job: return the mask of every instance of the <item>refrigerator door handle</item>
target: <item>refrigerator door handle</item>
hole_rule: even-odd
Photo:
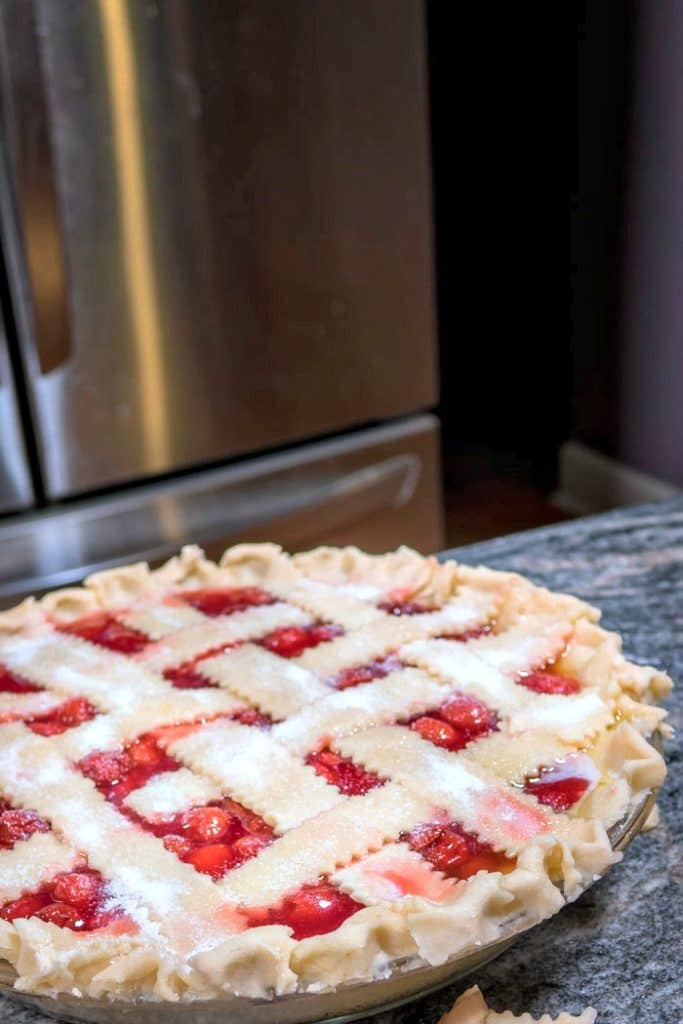
[[[8,167],[2,176],[2,207],[10,270],[10,283],[15,282],[14,300],[15,314],[21,310],[23,293],[29,296],[30,311],[17,319],[23,345],[28,351],[32,372],[44,375],[61,367],[69,357],[71,324],[68,300],[69,288],[50,124],[50,116],[34,18],[36,13],[32,5],[11,0],[12,47],[4,38],[2,50],[9,63],[14,82],[11,94],[4,97],[8,139],[7,155]],[[16,291],[18,281],[24,285]]]
[[[2,315],[0,310],[0,512],[13,511],[33,504],[34,498],[29,467],[22,435],[19,416],[3,329]]]

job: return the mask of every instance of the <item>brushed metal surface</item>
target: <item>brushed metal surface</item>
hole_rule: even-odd
[[[11,987],[16,974],[9,964],[0,960],[0,992],[62,1021],[102,1024],[239,1024],[312,1024],[324,1021],[328,1024],[345,1024],[391,1008],[428,994],[467,975],[501,954],[521,935],[534,925],[520,925],[519,921],[511,923],[505,934],[497,940],[451,958],[437,967],[407,962],[396,967],[386,979],[341,986],[332,992],[278,996],[271,1000],[227,997],[192,1003],[111,1002],[106,1000],[69,996],[54,997],[17,993]],[[608,830],[614,850],[623,851],[640,831],[655,803],[657,790],[644,792],[621,821]],[[657,732],[653,741],[661,752],[661,739]]]
[[[15,207],[3,231],[14,238],[18,268],[11,281],[14,304],[26,308],[19,319],[47,494],[58,497],[181,467],[256,451],[427,408],[436,399],[423,11],[419,0],[291,0],[201,0],[2,0],[3,100],[10,171],[4,186]]]
[[[300,446],[287,453],[254,459],[244,463],[135,489],[116,496],[86,502],[0,524],[0,606],[9,606],[28,594],[79,581],[87,573],[125,562],[140,560],[159,561],[175,553],[184,542],[200,543],[215,557],[231,542],[269,539],[293,550],[324,544],[356,543],[370,550],[388,550],[404,542],[428,552],[443,546],[438,458],[438,421],[432,415],[421,415],[391,425],[354,433],[336,440]]]
[[[33,503],[34,495],[19,418],[13,381],[7,348],[2,313],[0,309],[0,512],[6,512],[28,507]]]

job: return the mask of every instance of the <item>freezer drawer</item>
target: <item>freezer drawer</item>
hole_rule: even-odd
[[[15,205],[3,228],[13,250],[12,283],[47,495],[55,498],[320,436],[429,408],[436,400],[423,12],[421,0],[318,0],[314,3],[267,0],[173,0],[139,3],[129,0],[3,0],[0,11],[4,51],[2,85],[10,169],[3,186]]]
[[[86,502],[53,512],[22,519],[0,528],[0,604],[7,606],[29,593],[76,582],[87,573],[123,562],[138,560],[160,561],[188,542],[198,542],[214,557],[228,544],[246,540],[274,540],[292,551],[324,543],[337,544],[353,543],[375,552],[407,544],[426,552],[439,549],[443,543],[439,462],[438,421],[432,415],[422,415],[389,425],[340,437],[336,440],[301,446],[283,454],[255,459],[233,467],[191,475],[105,500]]]
[[[8,512],[32,506],[34,499],[31,478],[22,435],[9,357],[6,344],[2,314],[0,310],[0,512]]]

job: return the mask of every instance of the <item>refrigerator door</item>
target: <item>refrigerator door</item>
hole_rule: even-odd
[[[424,414],[384,427],[361,431],[333,440],[298,447],[288,452],[249,460],[236,466],[194,474],[186,478],[137,488],[115,497],[75,503],[50,513],[38,514],[0,526],[0,606],[11,605],[27,594],[76,582],[89,572],[134,560],[160,561],[176,552],[183,543],[198,542],[215,558],[228,544],[246,540],[273,540],[294,551],[323,543],[340,544],[354,543],[371,551],[384,551],[406,543],[427,552],[442,547],[438,420]]]
[[[3,96],[10,169],[5,188],[15,207],[3,226],[14,255],[11,288],[17,311],[47,495],[54,498],[187,466],[274,447],[427,408],[436,401],[424,30],[421,0],[320,0],[310,3],[269,0],[170,0],[140,3],[133,0],[4,0],[0,8],[4,59]]]
[[[1,310],[0,311],[0,513],[14,511],[33,505],[34,497],[30,472],[24,446],[15,393]]]

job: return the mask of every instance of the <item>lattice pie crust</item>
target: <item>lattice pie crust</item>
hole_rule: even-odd
[[[15,966],[21,991],[167,1000],[206,998],[226,993],[260,998],[384,976],[399,963],[439,963],[514,928],[544,919],[575,898],[619,858],[606,834],[644,790],[662,783],[664,760],[645,739],[662,726],[663,712],[651,703],[671,688],[666,674],[624,660],[618,636],[600,629],[594,607],[535,586],[520,576],[436,561],[406,549],[375,558],[357,550],[321,548],[292,558],[270,544],[229,548],[217,566],[192,546],[155,572],[143,563],[93,575],[82,588],[59,591],[0,615],[0,829],[0,953]],[[244,841],[186,842],[189,811],[214,808]],[[101,774],[121,757],[148,755],[157,767],[130,769],[125,798],[113,796],[121,780]],[[73,872],[90,871],[100,910],[73,897]],[[39,825],[16,831],[30,810]]]

